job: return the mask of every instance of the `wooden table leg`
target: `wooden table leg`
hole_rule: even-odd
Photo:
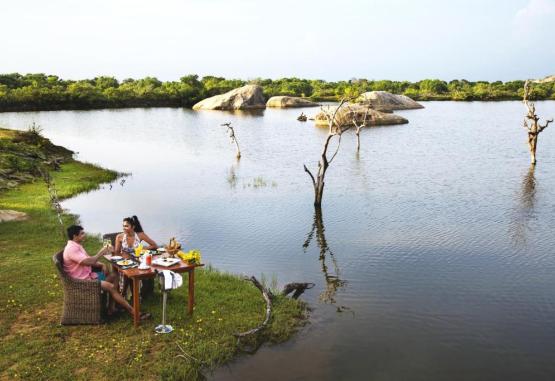
[[[139,326],[140,315],[139,294],[139,284],[140,280],[136,278],[132,278],[133,286],[133,308],[134,326],[137,327]]]
[[[188,273],[188,282],[188,313],[191,314],[193,313],[194,299],[194,268],[192,268]]]

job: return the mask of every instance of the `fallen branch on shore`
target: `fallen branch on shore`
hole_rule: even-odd
[[[264,321],[257,327],[241,333],[235,333],[234,335],[237,339],[238,345],[241,339],[255,334],[264,329],[268,324],[270,320],[272,311],[272,298],[274,297],[272,293],[258,281],[256,277],[252,276],[249,278],[245,276],[245,280],[251,281],[261,292],[266,302],[266,313]],[[296,299],[307,289],[314,287],[314,283],[298,283],[296,282],[285,285],[281,294],[285,297],[292,292],[295,291],[292,298]],[[259,346],[259,345],[252,350],[246,352],[254,353]]]
[[[271,293],[258,281],[256,277],[252,276],[252,277],[244,279],[250,281],[261,291],[264,298],[266,302],[266,315],[264,320],[261,325],[248,331],[240,333],[235,333],[234,336],[237,337],[238,341],[242,338],[250,335],[255,334],[265,328],[269,322],[271,317],[272,302],[271,301]]]
[[[185,359],[186,360],[193,360],[201,364],[206,365],[203,361],[199,360],[188,353],[178,344],[180,343],[176,343],[181,352],[181,354],[176,355],[176,357],[180,357]]]

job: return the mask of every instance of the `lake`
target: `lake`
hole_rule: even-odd
[[[224,271],[266,278],[267,283],[313,282],[316,286],[301,296],[311,307],[310,322],[289,343],[261,348],[255,356],[244,356],[209,376],[213,379],[320,380],[353,379],[390,380],[552,380],[555,376],[555,175],[555,127],[551,126],[539,136],[537,168],[530,170],[526,134],[522,124],[525,109],[521,102],[423,102],[425,109],[396,112],[410,120],[410,124],[363,129],[359,155],[353,132],[344,134],[338,156],[327,172],[322,215],[315,218],[312,186],[302,164],[315,169],[327,131],[295,120],[301,111],[313,116],[317,109],[267,110],[255,113],[207,111],[168,108],[14,113],[0,113],[0,126],[22,130],[35,121],[52,141],[78,152],[78,159],[130,174],[125,179],[62,203],[64,207],[79,215],[88,232],[103,233],[119,231],[123,216],[138,215],[147,233],[161,244],[174,235],[187,249],[199,248],[205,261]],[[222,124],[232,122],[243,154],[239,162]],[[540,117],[555,117],[555,101],[537,102]]]

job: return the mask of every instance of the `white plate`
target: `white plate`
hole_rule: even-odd
[[[144,265],[142,264],[138,266],[138,269],[141,270],[146,270],[150,268],[150,266],[148,265]]]
[[[124,258],[121,256],[111,256],[110,260],[117,261],[121,260],[122,259]]]
[[[160,248],[156,249],[158,252],[164,252],[167,250],[164,248]]]
[[[153,260],[152,264],[160,266],[168,267],[174,265],[179,262],[180,262],[180,259],[178,258],[158,258],[154,260]]]
[[[133,261],[129,260],[121,260],[117,262],[117,265],[122,266],[127,266],[133,264]]]

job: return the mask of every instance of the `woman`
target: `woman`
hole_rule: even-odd
[[[117,234],[115,241],[115,250],[116,255],[120,255],[124,253],[130,254],[134,253],[134,249],[138,247],[143,241],[150,245],[144,248],[148,250],[155,249],[159,246],[144,232],[136,215],[123,219],[123,233]],[[154,285],[153,279],[148,279],[140,282],[139,286],[141,295],[152,292]],[[120,289],[125,298],[127,294],[127,289],[130,283],[128,279],[123,276],[120,280]]]
[[[143,241],[150,245],[144,248],[148,250],[155,249],[158,247],[155,241],[152,240],[143,230],[137,216],[123,218],[123,233],[117,234],[115,242],[115,253],[118,255],[125,253],[131,254]]]

